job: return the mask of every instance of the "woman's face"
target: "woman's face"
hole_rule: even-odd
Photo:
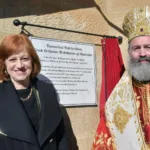
[[[14,84],[18,84],[19,82],[19,84],[23,83],[28,84],[30,80],[30,76],[32,71],[32,62],[31,58],[27,52],[28,51],[24,51],[20,52],[16,54],[14,54],[8,57],[5,61],[6,70],[10,77],[10,78]]]

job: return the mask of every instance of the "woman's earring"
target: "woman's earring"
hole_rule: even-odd
[[[7,70],[6,69],[5,71],[4,71],[7,76],[8,74]]]

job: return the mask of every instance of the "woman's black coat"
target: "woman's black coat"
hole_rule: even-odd
[[[10,81],[6,82],[0,83],[0,150],[68,150],[67,138],[66,136],[63,119],[60,111],[56,96],[55,91],[52,85],[38,80],[36,79],[34,83],[34,86],[38,89],[41,105],[40,125],[39,130],[37,136],[35,134],[29,119],[21,103],[19,98],[13,85]]]

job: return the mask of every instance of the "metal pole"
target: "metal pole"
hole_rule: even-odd
[[[56,30],[69,32],[83,34],[88,35],[101,37],[106,38],[118,38],[119,43],[123,42],[122,41],[122,37],[120,36],[116,37],[116,36],[103,35],[90,33],[83,32],[71,30],[64,29],[52,27],[44,26],[40,25],[32,24],[25,22],[21,22],[17,19],[16,18],[13,22],[14,25],[17,26],[22,25],[23,29],[25,26],[30,26],[43,28]]]

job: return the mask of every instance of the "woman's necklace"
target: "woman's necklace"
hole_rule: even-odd
[[[33,89],[32,91],[32,87],[31,87],[29,95],[25,98],[22,98],[20,97],[21,100],[25,101],[29,99],[31,97]]]

